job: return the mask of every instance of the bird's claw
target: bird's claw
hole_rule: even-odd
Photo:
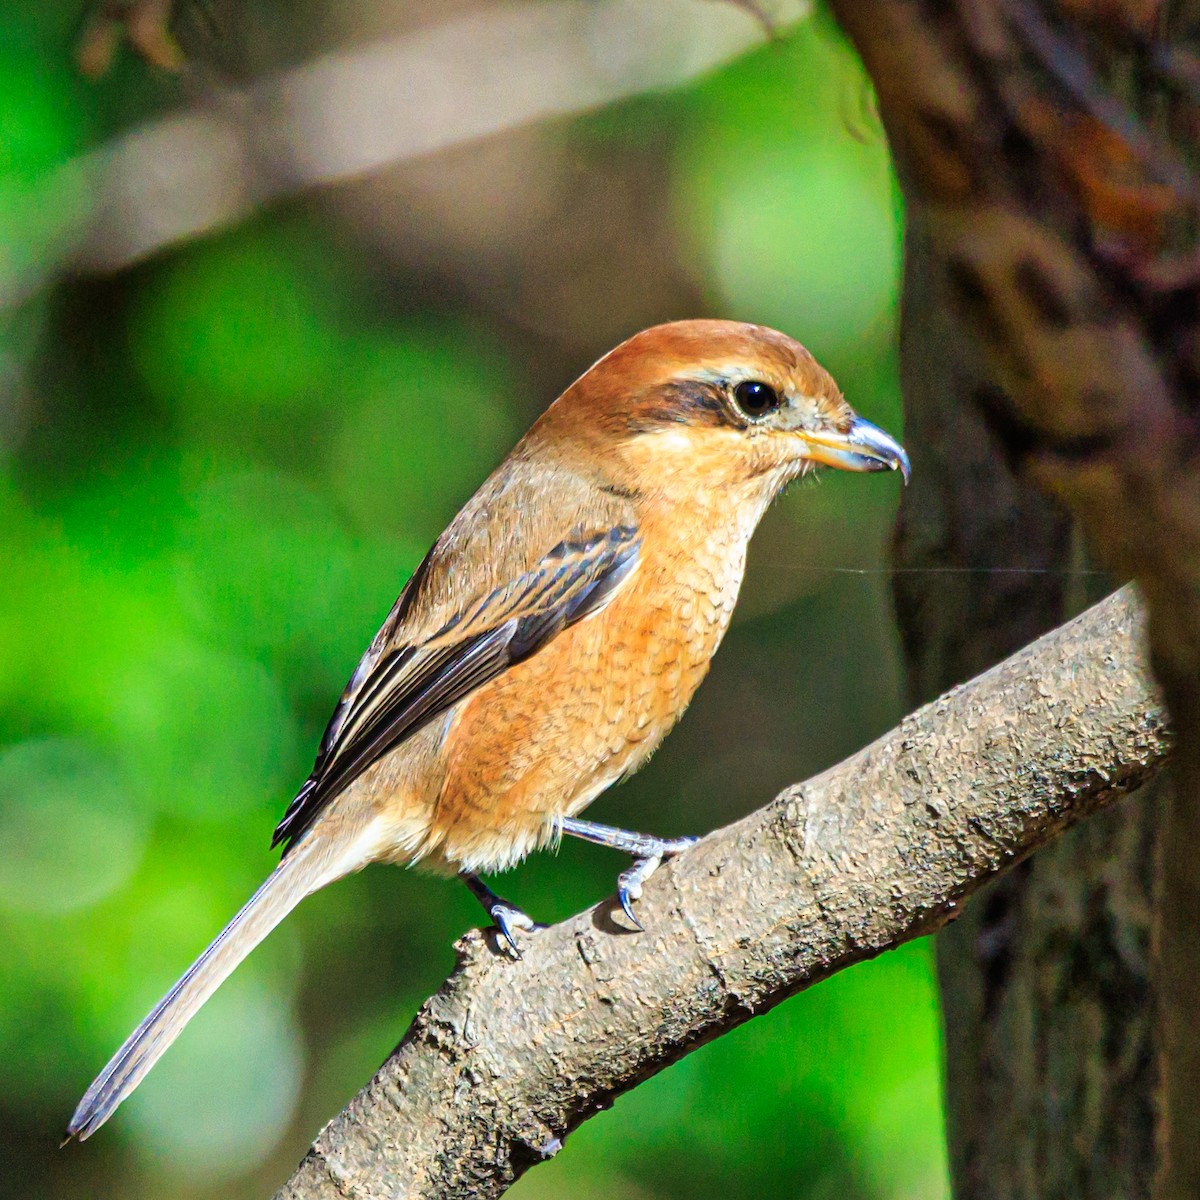
[[[510,950],[517,960],[523,958],[513,930],[535,931],[544,928],[522,911],[496,895],[478,875],[463,871],[460,876],[492,920],[498,933],[497,943]]]
[[[700,840],[695,835],[666,839],[575,818],[569,817],[560,819],[559,828],[562,833],[596,844],[627,853],[633,858],[632,865],[618,876],[617,899],[622,910],[632,925],[640,932],[644,928],[633,911],[632,903],[641,897],[643,885],[665,859],[680,854]]]
[[[499,901],[489,907],[488,911],[501,938],[511,950],[516,959],[521,959],[523,956],[513,931],[518,930],[532,932],[542,928],[530,917],[522,911],[503,901]]]
[[[654,855],[649,857],[635,859],[631,866],[618,876],[617,897],[623,911],[630,922],[638,931],[644,931],[644,927],[635,914],[631,903],[641,898],[644,882],[662,862],[662,855]]]
[[[616,894],[622,911],[637,931],[644,931],[644,927],[635,914],[632,903],[641,898],[644,884],[657,869],[665,859],[677,855],[696,843],[699,839],[693,835],[674,839],[657,841],[651,853],[634,858],[633,864],[619,875]]]

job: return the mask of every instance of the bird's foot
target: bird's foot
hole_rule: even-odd
[[[513,932],[515,929],[530,932],[543,928],[523,911],[503,901],[499,901],[487,909],[500,937],[518,960],[523,956]]]
[[[665,839],[572,818],[565,818],[560,825],[564,833],[629,853],[634,860],[631,866],[618,876],[617,898],[626,917],[639,931],[644,928],[633,911],[633,902],[641,898],[643,886],[664,860],[679,854],[700,840],[693,836]]]
[[[630,922],[637,930],[643,931],[644,927],[635,914],[632,906],[632,902],[641,898],[644,883],[663,861],[661,854],[648,857],[635,858],[632,865],[618,876],[617,887],[617,897],[623,911]]]
[[[696,843],[699,839],[693,836],[661,841],[659,853],[635,857],[631,866],[618,876],[617,897],[623,912],[638,931],[645,929],[633,911],[632,902],[641,898],[643,885],[658,868],[665,859],[680,853]]]
[[[489,915],[498,932],[497,941],[508,949],[518,960],[523,957],[513,930],[532,932],[544,928],[521,910],[499,897],[477,876],[462,872],[461,877]]]

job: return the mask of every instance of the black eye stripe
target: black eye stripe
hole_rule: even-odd
[[[713,383],[691,380],[680,380],[665,385],[656,391],[651,399],[637,404],[626,418],[626,427],[632,432],[653,432],[679,424],[716,426],[729,422],[728,401],[723,388]]]
[[[737,384],[733,391],[733,400],[740,412],[752,419],[760,418],[780,407],[781,399],[775,388],[764,382],[752,380],[746,380]]]

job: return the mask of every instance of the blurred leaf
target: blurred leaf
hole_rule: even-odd
[[[79,1088],[272,867],[268,833],[305,770],[338,691],[424,550],[520,434],[513,415],[530,341],[493,316],[495,296],[451,311],[425,278],[379,267],[353,238],[333,235],[325,206],[273,212],[230,234],[190,245],[100,285],[72,286],[26,309],[0,340],[0,559],[0,828],[10,852],[0,872],[0,929],[7,960],[0,1000],[0,1113],[15,1132],[21,1184],[29,1195],[258,1196],[402,1033],[417,1002],[451,965],[453,936],[483,918],[459,884],[376,868],[314,896],[252,956],[106,1133],[81,1155],[52,1157],[52,1142]],[[897,195],[865,78],[846,45],[821,18],[689,88],[631,101],[559,128],[600,162],[647,155],[669,175],[679,239],[714,314],[774,322],[813,346],[863,413],[900,432],[894,344],[899,230]],[[526,1195],[625,1198],[783,1195],[812,1200],[935,1200],[945,1193],[935,996],[926,950],[913,947],[828,982],[678,1064],[572,1135],[558,1158],[520,1181]],[[689,715],[641,778],[601,799],[595,815],[662,832],[703,832],[868,738],[897,716],[899,692],[885,578],[818,574],[826,566],[876,568],[895,500],[895,481],[832,478],[780,505],[755,544],[740,619]],[[181,100],[181,85],[124,53],[104,83],[84,85],[70,67],[81,7],[56,0],[0,16],[0,253],[19,269],[52,255],[92,202],[62,165],[94,140]],[[535,859],[496,886],[545,920],[611,893],[618,857],[578,844]],[[316,11],[274,4],[250,17],[307,52]],[[246,1178],[278,1139],[298,1099],[304,1103],[276,1165]],[[303,1084],[304,1047],[291,1012],[299,1006],[315,1060]],[[543,381],[567,352],[549,345]]]
[[[238,408],[323,408],[336,375],[339,323],[344,293],[336,262],[321,258],[321,247],[304,226],[260,225],[187,249],[171,260],[145,295],[131,333],[134,354],[149,387],[158,396],[204,419],[208,409],[237,413]]]
[[[147,824],[143,815],[129,802],[126,789],[112,763],[90,747],[77,743],[50,739],[17,744],[0,755],[0,843],[8,849],[0,858],[0,909],[58,914],[93,904],[121,886],[136,869],[146,842]]]
[[[127,38],[133,49],[149,64],[164,70],[179,71],[186,62],[183,53],[171,30],[176,0],[126,0],[124,4],[103,3],[95,4],[81,34],[77,48],[77,62],[82,73],[91,78],[97,78],[107,73],[122,41]]]
[[[460,506],[507,453],[518,432],[506,401],[511,389],[510,368],[498,348],[467,328],[450,323],[442,328],[416,325],[395,330],[385,338],[362,339],[352,348],[343,380],[342,421],[331,451],[332,482],[338,495],[363,528],[402,533],[429,545]]]
[[[261,812],[266,805],[276,806],[289,787],[297,734],[276,680],[259,663],[182,641],[146,646],[147,653],[125,663],[110,699],[110,713],[116,744],[129,768],[159,808],[194,816],[217,816],[238,811]]]
[[[0,279],[20,279],[25,271],[46,259],[56,257],[58,246],[78,228],[87,214],[89,202],[82,175],[65,169],[50,173],[78,149],[86,134],[87,120],[64,76],[68,65],[41,62],[12,48],[0,48]]]
[[[182,526],[176,563],[176,581],[180,602],[208,635],[256,653],[297,647],[314,648],[324,645],[337,621],[340,600],[354,587],[352,547],[328,499],[298,481],[275,472],[243,470],[218,475],[201,486],[191,498],[189,518]]]

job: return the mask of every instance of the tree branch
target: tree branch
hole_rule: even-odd
[[[978,888],[1067,827],[1141,784],[1161,766],[1172,741],[1142,653],[1142,607],[1127,588],[976,679],[907,717],[899,727],[822,776],[788,789],[754,815],[709,836],[654,877],[640,906],[648,933],[631,934],[613,922],[611,901],[528,939],[520,963],[492,954],[477,931],[459,941],[460,961],[443,988],[424,1005],[396,1051],[341,1115],[327,1126],[277,1200],[379,1196],[486,1198],[498,1196],[530,1166],[555,1152],[569,1132],[621,1094],[683,1055],[836,971],[943,926]]]

